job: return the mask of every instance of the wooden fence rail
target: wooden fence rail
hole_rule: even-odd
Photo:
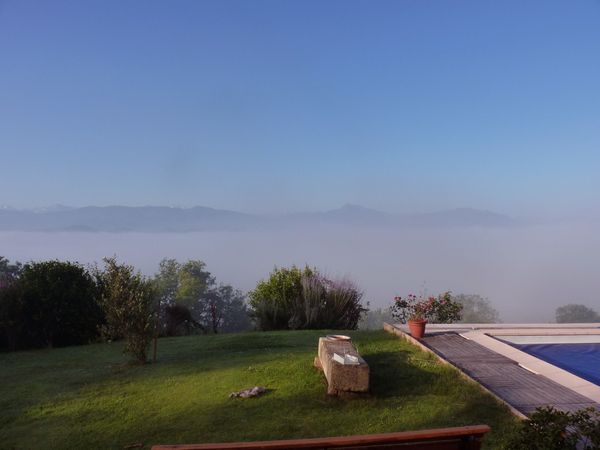
[[[296,450],[300,449],[323,450],[333,449],[344,450],[479,450],[484,435],[491,430],[487,425],[470,426],[379,434],[321,438],[226,443],[179,445],[154,445],[151,450]]]

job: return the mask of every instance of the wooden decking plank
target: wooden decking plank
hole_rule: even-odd
[[[542,406],[552,406],[563,411],[575,411],[582,408],[591,407],[600,408],[599,404],[541,375],[535,374],[521,367],[514,361],[490,350],[475,342],[465,339],[454,332],[426,336],[422,341],[425,345],[518,410],[527,414]]]

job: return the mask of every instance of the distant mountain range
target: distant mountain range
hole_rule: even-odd
[[[515,225],[516,221],[507,216],[488,211],[466,208],[461,208],[429,213],[395,215],[355,205],[347,204],[338,209],[320,212],[285,214],[273,216],[250,214],[199,206],[190,208],[162,207],[158,206],[130,207],[125,206],[87,207],[67,207],[62,205],[28,210],[0,207],[0,230],[9,231],[30,231],[151,232],[231,231],[267,229],[283,229],[297,227],[317,226],[327,224],[367,227],[505,227]]]

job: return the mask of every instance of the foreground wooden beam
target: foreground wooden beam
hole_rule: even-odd
[[[483,436],[490,431],[490,427],[486,425],[471,426],[391,433],[337,437],[265,441],[183,445],[154,445],[151,450],[256,450],[315,449],[326,450],[330,449],[361,450],[377,450],[480,450]]]

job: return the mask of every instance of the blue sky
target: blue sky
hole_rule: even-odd
[[[52,1],[0,0],[0,204],[24,207],[52,204],[203,205],[254,212],[330,209],[348,202],[390,211],[426,211],[463,206],[491,209],[512,214],[577,214],[600,208],[600,1],[296,1]]]

